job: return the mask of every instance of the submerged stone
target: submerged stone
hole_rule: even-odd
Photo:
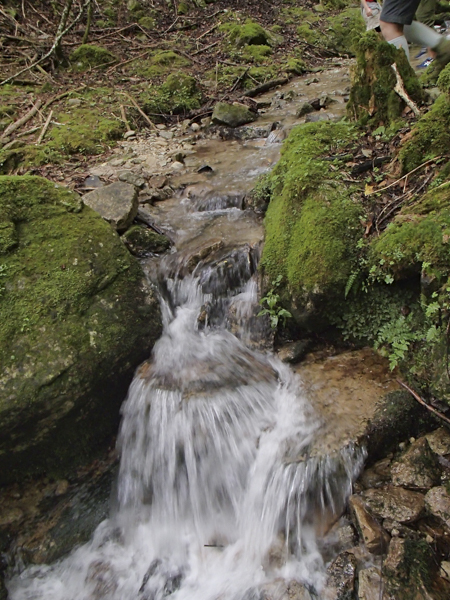
[[[126,250],[115,232],[74,193],[42,178],[28,177],[0,177],[0,217],[5,233],[0,235],[4,243],[0,245],[0,419],[0,483],[16,480],[27,474],[47,473],[67,477],[71,467],[87,459],[108,441],[118,425],[120,406],[137,365],[148,356],[160,330],[159,308],[139,265]]]

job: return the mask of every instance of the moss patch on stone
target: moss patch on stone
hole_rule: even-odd
[[[202,95],[195,78],[180,72],[170,74],[164,83],[157,88],[152,88],[146,92],[142,93],[140,97],[144,109],[147,114],[157,116],[163,114],[182,114],[201,107]]]
[[[118,409],[126,389],[135,367],[147,356],[160,330],[158,309],[137,262],[126,250],[115,232],[101,217],[82,203],[76,194],[39,177],[0,177],[0,363],[2,367],[0,378],[0,462],[1,482],[24,474],[53,470],[67,473],[68,467],[89,456],[112,433],[118,422]]]
[[[229,41],[238,48],[247,45],[270,45],[271,38],[269,33],[259,24],[249,19],[243,24],[241,24],[234,22],[229,22],[224,24],[219,28],[223,31],[227,32]]]
[[[191,65],[189,60],[175,52],[170,50],[157,50],[147,60],[136,60],[130,63],[128,70],[132,73],[149,79],[153,79],[162,77],[173,71],[177,71]]]
[[[75,49],[70,56],[70,61],[74,70],[78,72],[83,72],[95,67],[99,67],[103,65],[110,64],[116,60],[116,57],[106,49],[95,45],[87,44],[83,44]]]
[[[347,110],[349,117],[358,120],[361,124],[376,127],[380,125],[388,126],[398,120],[405,106],[403,102],[394,90],[396,82],[396,76],[391,64],[396,64],[408,95],[417,103],[422,103],[423,93],[418,80],[403,51],[397,49],[391,44],[381,41],[377,33],[373,31],[369,31],[360,37],[355,45],[357,62],[353,73],[351,90]]]

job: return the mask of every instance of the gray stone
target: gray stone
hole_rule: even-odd
[[[423,437],[413,443],[400,458],[399,460],[394,463],[391,468],[392,483],[397,486],[404,486],[410,488],[428,489],[440,482],[440,470],[436,456],[430,448],[427,439]]]
[[[129,130],[125,132],[123,136],[125,140],[136,135],[136,132],[133,130]]]
[[[174,135],[174,133],[170,131],[160,131],[159,136],[164,139],[169,140],[173,139]]]
[[[369,511],[376,516],[385,519],[389,519],[403,523],[410,523],[416,521],[422,514],[425,508],[424,495],[418,492],[403,489],[403,488],[391,486],[386,486],[385,488],[377,489],[370,489],[362,493],[362,500]]]
[[[317,113],[306,115],[305,121],[308,123],[308,122],[312,122],[327,121],[332,120],[330,115],[328,113],[324,112],[318,112],[320,113],[315,112]]]
[[[358,580],[358,600],[380,600],[380,588],[382,585],[381,571],[375,567],[372,567],[360,570]]]
[[[109,163],[112,167],[118,167],[122,166],[125,162],[126,161],[122,158],[114,158],[116,159],[112,159]]]
[[[83,197],[83,202],[98,213],[118,231],[125,231],[136,217],[138,208],[138,196],[136,188],[132,185],[122,182],[118,182],[90,192]]]
[[[77,98],[72,98],[67,101],[68,106],[75,107],[76,107],[80,106],[82,102],[81,99]]]
[[[379,461],[369,468],[363,471],[362,475],[358,480],[358,484],[366,489],[383,486],[390,481],[391,475],[390,468],[391,470],[391,459],[386,458]]]
[[[229,104],[222,102],[218,102],[214,108],[212,116],[212,121],[214,124],[223,125],[234,128],[254,121],[258,116],[245,105],[236,103],[234,104]]]
[[[450,496],[444,487],[440,486],[431,489],[425,496],[425,505],[428,512],[440,520],[443,525],[450,531]]]
[[[166,236],[157,233],[145,227],[136,225],[129,228],[123,235],[121,239],[125,244],[132,254],[138,257],[144,257],[150,254],[159,254],[167,251],[170,247],[170,242]]]
[[[160,189],[167,185],[167,179],[164,175],[160,175],[158,176],[153,176],[150,178],[148,183],[150,187],[157,188],[155,189]]]
[[[301,104],[301,105],[297,110],[295,116],[297,118],[301,118],[306,115],[315,111],[314,107],[308,102],[305,102]]]
[[[370,553],[378,555],[383,554],[388,546],[390,538],[387,533],[378,522],[367,510],[360,496],[352,496],[349,501],[349,506],[356,526],[361,535],[367,549]]]
[[[447,429],[443,428],[438,429],[425,435],[425,436],[432,451],[436,454],[443,456],[450,454],[450,433]]]
[[[134,186],[138,188],[142,188],[145,184],[145,180],[140,176],[130,171],[124,171],[119,174],[119,180],[123,182]]]
[[[325,588],[323,592],[323,600],[347,600],[354,597],[354,592],[357,564],[356,557],[350,552],[341,552],[327,569],[327,580]]]

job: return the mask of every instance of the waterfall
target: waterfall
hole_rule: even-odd
[[[54,565],[30,567],[9,581],[11,600],[161,600],[169,596],[176,600],[276,600],[286,597],[279,591],[280,581],[300,581],[305,598],[320,592],[324,579],[324,564],[318,542],[321,533],[342,509],[363,459],[362,451],[349,447],[332,457],[311,453],[311,446],[320,434],[321,424],[304,394],[300,379],[275,357],[250,349],[245,343],[255,310],[256,291],[255,272],[245,251],[230,254],[226,277],[235,284],[226,286],[218,265],[202,264],[190,275],[166,279],[162,301],[164,333],[155,346],[152,359],[139,368],[124,404],[118,446],[121,455],[115,508],[110,518],[98,527],[91,541]],[[200,328],[198,318],[206,304],[215,305],[214,318]],[[224,326],[231,311],[236,315],[238,336],[231,334]]]

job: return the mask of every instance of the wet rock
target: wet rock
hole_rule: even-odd
[[[280,143],[284,141],[285,138],[286,140],[287,135],[286,130],[282,128],[280,129],[276,129],[272,131],[269,135],[266,140],[266,144]]]
[[[279,358],[284,362],[290,364],[295,364],[301,361],[306,355],[313,345],[313,340],[309,339],[304,339],[297,342],[290,343],[285,345],[279,349],[278,354]]]
[[[447,429],[443,428],[439,428],[430,433],[426,434],[425,436],[432,451],[436,454],[440,456],[444,456],[450,454],[450,433]]]
[[[333,119],[332,118],[329,113],[323,112],[318,113],[310,114],[306,115],[305,121],[308,123],[313,122],[325,121],[329,121]]]
[[[160,175],[158,176],[153,176],[149,178],[148,184],[150,188],[160,189],[164,188],[167,184],[168,181],[166,176]]]
[[[391,476],[391,458],[386,458],[379,461],[369,468],[364,471],[358,481],[358,485],[362,486],[365,489],[384,486],[386,483],[390,482]]]
[[[445,488],[440,486],[432,488],[425,496],[425,505],[428,512],[434,516],[450,531],[450,495]]]
[[[212,123],[219,125],[224,125],[233,128],[255,121],[258,116],[245,105],[236,103],[234,104],[229,104],[222,102],[220,102],[215,105],[212,116]]]
[[[119,181],[127,183],[134,186],[138,188],[143,188],[145,184],[145,179],[135,173],[131,171],[124,171],[119,173]]]
[[[197,173],[211,173],[213,172],[213,168],[208,165],[202,165],[197,171]]]
[[[131,224],[137,214],[138,206],[138,197],[137,192],[134,186],[123,182],[118,182],[90,192],[83,197],[83,202],[98,213],[118,231],[125,231]]]
[[[380,590],[382,586],[382,579],[380,570],[375,567],[365,568],[360,570],[358,580],[358,600],[380,600]]]
[[[421,438],[412,444],[404,454],[391,466],[392,483],[397,486],[404,486],[410,488],[416,488],[427,489],[439,483],[441,473],[436,456],[431,450],[426,438]]]
[[[378,522],[367,510],[360,496],[352,496],[349,501],[349,505],[355,524],[361,535],[367,549],[370,553],[378,555],[383,554],[388,546],[390,538],[386,531],[381,526]]]
[[[411,523],[417,520],[422,514],[425,508],[424,495],[418,492],[406,490],[402,488],[390,486],[380,489],[370,489],[362,493],[362,500],[367,509],[376,516],[385,519],[389,519],[397,521],[401,523]]]
[[[323,600],[348,600],[354,597],[354,592],[357,564],[356,556],[349,552],[341,552],[327,569],[327,580],[323,595]]]
[[[171,245],[170,240],[165,236],[157,233],[146,227],[135,225],[127,230],[122,237],[124,243],[132,254],[140,258],[147,256],[150,254],[159,254],[168,250]]]
[[[118,583],[117,578],[111,566],[108,562],[97,560],[90,564],[86,577],[86,582],[88,588],[92,588],[91,594],[92,600],[97,600],[114,595],[114,594],[118,587]]]
[[[258,126],[242,126],[235,130],[230,134],[233,138],[243,140],[248,140],[264,138],[268,138],[271,132],[274,127],[274,124],[269,124],[269,125],[257,127]]]
[[[297,118],[301,118],[306,115],[315,111],[316,109],[308,102],[304,102],[298,109],[295,114],[296,119]]]
[[[173,197],[174,191],[171,186],[165,186],[162,188],[153,188],[149,186],[145,186],[141,193],[140,200],[141,203],[150,203],[164,201],[172,197]]]
[[[99,188],[104,186],[104,184],[98,176],[95,176],[91,175],[86,178],[83,184],[85,188]]]
[[[262,586],[261,591],[260,600],[313,600],[307,589],[299,582],[294,580],[290,581],[287,581],[283,579],[277,579]]]

